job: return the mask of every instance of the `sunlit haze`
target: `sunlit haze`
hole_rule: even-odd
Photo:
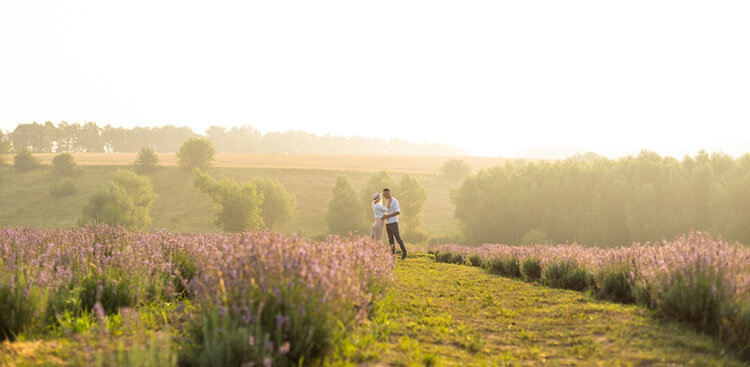
[[[251,125],[263,131],[302,130],[319,134],[396,138],[453,145],[480,156],[555,156],[589,150],[610,156],[630,154],[646,149],[679,157],[704,149],[738,155],[750,150],[750,1],[679,1],[389,1],[369,2],[347,1],[166,2],[144,1],[5,1],[0,4],[0,129],[7,132],[20,123],[51,121],[86,122],[124,126],[177,124],[202,132],[211,125]]]

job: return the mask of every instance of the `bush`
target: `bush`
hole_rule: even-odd
[[[725,342],[736,350],[739,356],[745,360],[750,360],[750,335],[750,301],[746,301],[743,305],[739,306],[735,309],[729,311],[729,315],[724,319],[721,332],[722,338]]]
[[[557,288],[581,291],[588,289],[594,285],[593,277],[591,275],[586,269],[573,262],[565,262],[561,263],[555,263],[548,266],[544,271],[544,283],[550,287]]]
[[[310,291],[306,285],[300,284],[277,288],[275,293],[259,295],[259,288],[248,292],[239,292],[230,289],[223,304],[201,304],[198,316],[193,320],[188,329],[188,335],[191,341],[190,346],[182,350],[181,360],[191,366],[240,366],[249,362],[255,365],[296,366],[314,364],[332,351],[343,330],[340,325],[348,325],[353,318],[353,314],[319,301],[321,296],[309,295]],[[246,309],[246,313],[235,312],[239,309]]]
[[[262,194],[258,193],[253,183],[245,183],[241,185],[232,179],[226,178],[219,180],[214,179],[204,172],[196,168],[194,172],[194,186],[203,193],[208,194],[218,210],[216,224],[220,226],[227,231],[238,232],[250,229],[255,230],[262,228],[264,223],[261,213],[261,206],[264,199]]]
[[[479,255],[475,254],[471,256],[470,255],[469,261],[473,267],[482,267],[483,263],[483,262],[482,258]]]
[[[176,252],[172,257],[172,263],[175,264],[177,271],[173,279],[173,286],[178,296],[184,297],[188,297],[188,285],[190,281],[197,272],[198,268],[193,258],[183,252]]]
[[[720,328],[720,321],[725,311],[730,306],[726,302],[730,297],[724,293],[722,278],[715,276],[707,271],[705,276],[691,277],[689,282],[681,275],[675,274],[670,284],[657,295],[652,297],[656,302],[656,308],[662,315],[685,323],[701,331],[715,334]]]
[[[129,284],[129,280],[123,277],[118,277],[113,274],[93,273],[80,280],[79,285],[81,289],[79,295],[81,311],[91,312],[98,301],[107,314],[116,314],[121,307],[133,307],[136,303],[136,297]]]
[[[542,268],[538,259],[525,259],[522,263],[522,274],[524,279],[528,282],[533,282],[537,281],[541,279],[542,273]]]
[[[294,195],[288,191],[284,185],[276,179],[270,178],[262,178],[258,177],[252,181],[258,192],[263,197],[263,201],[261,205],[261,216],[267,228],[275,228],[289,219],[296,213],[296,200]]]
[[[143,147],[139,152],[134,163],[135,168],[138,173],[143,174],[148,174],[152,173],[155,169],[159,161],[158,156],[153,148],[149,147]]]
[[[40,165],[38,158],[33,155],[30,151],[26,150],[22,150],[14,156],[14,167],[20,171],[27,171],[35,169],[39,167]]]
[[[486,262],[489,271],[494,274],[506,277],[513,278],[521,278],[521,273],[519,265],[519,260],[514,257],[509,258],[497,258],[490,260]]]
[[[204,169],[210,166],[214,159],[215,151],[213,145],[209,140],[202,138],[191,138],[181,146],[177,154],[179,164],[183,169],[190,170],[197,168]]]
[[[61,197],[71,195],[77,191],[78,187],[73,179],[69,177],[66,177],[56,182],[50,190],[50,194],[55,197]]]
[[[453,159],[451,160],[445,161],[441,167],[441,172],[442,176],[448,179],[457,181],[462,179],[467,176],[471,173],[471,167],[462,160]]]
[[[435,257],[437,262],[445,263],[449,263],[452,256],[452,254],[448,252],[439,252],[439,251],[435,253]]]
[[[629,270],[625,269],[621,269],[619,270],[615,270],[603,271],[599,276],[600,280],[599,283],[597,296],[598,298],[621,303],[633,303],[635,300],[631,282],[628,276]]]
[[[15,340],[19,333],[29,329],[38,315],[43,299],[41,292],[30,284],[22,272],[18,272],[15,274],[5,274],[0,280],[0,340]]]
[[[134,172],[126,170],[118,170],[114,179],[92,197],[86,207],[84,207],[81,222],[86,223],[98,223],[112,225],[121,225],[127,228],[141,230],[147,229],[151,225],[150,211],[156,196],[153,191],[153,187],[150,180],[146,177],[136,175]]]
[[[74,176],[77,172],[77,166],[71,153],[63,153],[54,157],[52,161],[54,174],[61,176]]]
[[[464,255],[460,254],[451,254],[451,256],[449,260],[449,263],[462,265],[466,262],[465,261]]]

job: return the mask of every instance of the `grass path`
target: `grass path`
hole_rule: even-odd
[[[395,273],[396,283],[374,314],[373,322],[364,330],[375,339],[359,351],[363,366],[411,365],[458,366],[537,366],[741,366],[745,364],[731,357],[721,355],[720,347],[711,339],[675,324],[658,322],[641,308],[599,301],[583,293],[553,289],[495,276],[473,267],[436,263],[425,254],[399,263]],[[359,341],[364,344],[369,339],[362,335]]]

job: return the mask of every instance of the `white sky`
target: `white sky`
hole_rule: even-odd
[[[123,1],[0,1],[0,129],[9,130],[24,121],[94,121],[124,126],[176,124],[189,125],[201,133],[211,124],[230,125],[250,124],[264,131],[298,129],[323,134],[392,137],[452,144],[478,155],[516,156],[540,147],[554,146],[559,150],[591,150],[611,156],[633,153],[644,148],[679,156],[704,148],[736,154],[750,151],[750,1],[557,1],[286,1],[194,2]]]

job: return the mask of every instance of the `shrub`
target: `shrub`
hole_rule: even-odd
[[[448,179],[457,181],[462,179],[467,176],[471,173],[471,167],[462,160],[454,159],[445,161],[441,167],[441,172],[442,176]]]
[[[573,262],[562,262],[548,265],[544,270],[544,283],[549,286],[555,288],[583,291],[591,287],[594,284],[592,275],[584,268]]]
[[[18,334],[30,328],[39,312],[43,298],[40,290],[33,286],[21,270],[15,274],[0,274],[0,340],[15,340]]]
[[[528,258],[530,259],[525,259],[522,263],[522,274],[524,279],[528,282],[533,282],[537,281],[541,279],[542,273],[542,268],[538,259],[534,259]]]
[[[40,165],[38,158],[33,155],[30,151],[24,149],[17,153],[14,157],[14,167],[20,171],[29,171],[38,168]]]
[[[226,178],[219,180],[214,179],[204,172],[196,168],[194,172],[194,186],[204,193],[210,196],[218,211],[215,223],[227,231],[237,232],[252,229],[256,230],[262,228],[264,223],[261,213],[261,206],[264,199],[262,194],[258,193],[253,183],[245,183],[241,185],[232,179]]]
[[[197,272],[198,269],[194,259],[193,259],[184,252],[180,251],[173,254],[172,258],[172,262],[175,266],[177,271],[173,279],[174,284],[173,285],[175,291],[180,297],[188,297],[188,285],[190,281]]]
[[[729,314],[723,321],[722,328],[722,338],[725,342],[736,350],[739,356],[745,360],[750,360],[750,343],[747,342],[750,340],[750,301],[746,301],[745,303],[732,310],[728,310]]]
[[[252,181],[258,192],[263,197],[263,201],[261,205],[261,216],[266,227],[269,228],[275,228],[289,219],[296,213],[296,200],[294,195],[288,191],[284,185],[276,179],[270,178],[262,178],[258,177]]]
[[[497,258],[487,261],[488,266],[488,270],[492,273],[498,275],[511,278],[521,278],[521,273],[518,259],[514,257],[509,258]]]
[[[656,302],[656,307],[662,315],[688,324],[701,331],[712,333],[716,333],[719,329],[721,317],[728,306],[725,302],[728,298],[724,293],[722,282],[723,279],[707,272],[706,276],[692,277],[689,281],[681,275],[675,275],[668,286],[656,296],[652,297]]]
[[[149,147],[143,147],[139,152],[134,163],[135,168],[138,173],[143,174],[148,174],[152,173],[155,169],[159,161],[158,156],[153,148]]]
[[[81,311],[86,311],[91,312],[98,301],[108,315],[118,312],[121,307],[131,307],[135,305],[137,300],[127,278],[105,273],[92,273],[80,280],[79,285],[81,289],[79,295]]]
[[[482,267],[483,263],[482,259],[479,255],[475,254],[471,256],[470,255],[469,260],[472,266],[477,267]]]
[[[449,262],[449,263],[462,265],[465,263],[465,259],[463,255],[461,254],[451,254],[451,256]]]
[[[634,294],[632,287],[632,283],[628,276],[629,270],[627,269],[613,269],[602,271],[599,275],[599,281],[597,297],[601,299],[622,303],[632,303],[635,301]]]
[[[213,146],[209,140],[202,138],[192,138],[183,143],[177,154],[179,164],[183,169],[190,170],[197,168],[204,169],[210,166],[214,160],[215,150]]]
[[[255,289],[245,294],[238,294],[230,290],[226,303],[218,305],[203,305],[198,317],[194,319],[188,330],[192,346],[183,352],[182,359],[190,365],[197,366],[239,366],[251,361],[258,365],[286,366],[290,367],[302,365],[302,361],[311,362],[321,359],[332,351],[342,332],[339,322],[346,326],[353,318],[353,314],[324,303],[319,302],[320,296],[310,295],[306,285],[276,287],[276,293],[260,296],[254,293],[261,290]],[[238,309],[246,309],[246,313],[237,312]]]
[[[147,229],[151,225],[150,211],[156,196],[153,191],[153,187],[150,180],[146,177],[140,176],[129,170],[118,170],[113,181],[112,181],[90,198],[89,203],[84,207],[81,222],[86,223],[99,223],[111,225],[121,225],[127,228],[141,230]]]
[[[56,182],[50,190],[50,194],[55,197],[61,197],[71,195],[77,191],[78,187],[73,179],[69,177],[66,177]]]
[[[53,158],[52,162],[53,166],[53,171],[55,175],[62,176],[74,176],[77,172],[77,166],[71,153],[61,153]]]
[[[452,254],[448,252],[439,252],[439,251],[435,253],[436,262],[437,261],[443,263],[449,263],[452,256]]]

